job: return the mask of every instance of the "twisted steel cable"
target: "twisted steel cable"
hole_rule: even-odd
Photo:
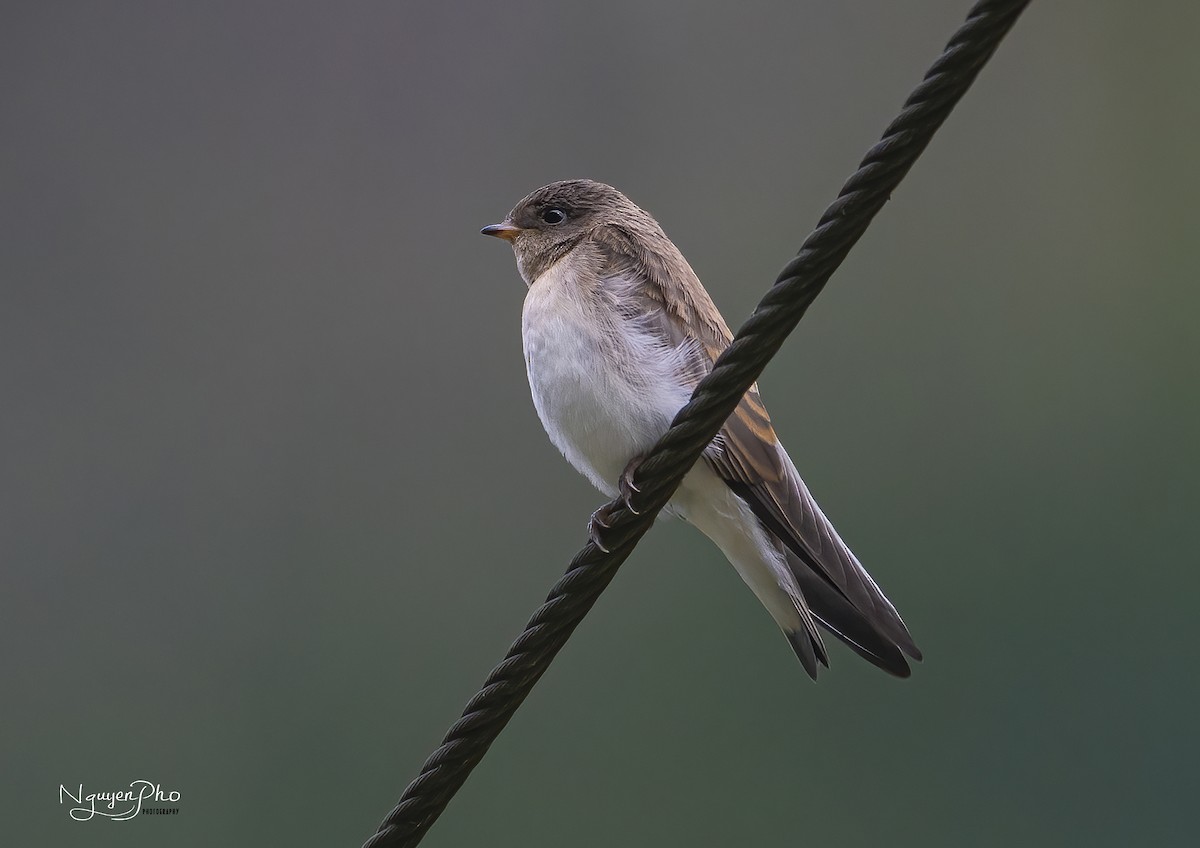
[[[364,848],[397,848],[417,845],[545,671],[710,442],[887,200],[1028,4],[1030,0],[980,0],[878,142],[869,152],[753,313],[635,473],[636,513],[619,500],[609,505],[610,529],[603,534],[608,553],[592,542],[579,551],[524,630],[449,731]]]

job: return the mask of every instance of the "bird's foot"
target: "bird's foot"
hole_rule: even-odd
[[[612,527],[614,509],[618,506],[622,506],[634,515],[640,515],[642,510],[633,505],[633,501],[636,496],[641,494],[642,489],[633,482],[633,475],[645,457],[637,456],[630,461],[622,473],[618,484],[619,494],[619,501],[607,504],[597,509],[590,518],[588,524],[588,535],[593,544],[605,553],[611,553],[611,547],[605,539]]]
[[[612,514],[612,504],[605,504],[593,512],[589,520],[587,529],[589,538],[594,545],[606,554],[612,552],[604,540],[605,535],[611,528]]]
[[[625,507],[635,515],[640,515],[642,511],[634,505],[634,498],[643,491],[633,481],[633,476],[645,457],[639,455],[630,460],[620,477],[618,489]]]

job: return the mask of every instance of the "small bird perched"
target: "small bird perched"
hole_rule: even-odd
[[[586,179],[550,183],[523,198],[501,223],[484,227],[482,233],[510,241],[528,291],[523,308],[523,347],[534,404],[549,437],[571,463],[607,496],[631,499],[633,471],[732,339],[730,330],[687,261],[653,217],[608,185]],[[911,673],[904,655],[920,661],[920,653],[898,613],[822,513],[778,439],[754,385],[673,496],[666,509],[694,525],[716,543],[786,635],[808,674],[816,679],[818,664],[829,666],[819,624],[873,664],[901,678]],[[604,515],[598,510],[589,528],[594,540],[603,547]]]

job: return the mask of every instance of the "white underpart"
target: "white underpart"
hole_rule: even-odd
[[[523,309],[523,345],[534,406],[551,440],[573,466],[609,497],[617,496],[620,476],[632,458],[644,454],[667,429],[674,415],[688,400],[692,391],[679,377],[685,352],[665,347],[657,336],[614,311],[603,298],[585,292],[561,262],[544,272],[529,289]],[[800,593],[781,553],[745,503],[702,462],[690,471],[667,508],[691,523],[716,543],[780,626],[790,631],[802,626],[797,604]]]

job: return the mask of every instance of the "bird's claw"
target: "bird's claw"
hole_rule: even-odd
[[[634,515],[641,515],[642,511],[633,505],[633,498],[643,490],[633,482],[632,477],[643,458],[639,456],[630,461],[622,473],[619,482],[619,501],[602,506],[593,513],[588,523],[588,535],[592,543],[604,553],[611,553],[611,546],[605,542],[604,538],[612,528],[613,510],[619,505]]]
[[[589,520],[587,529],[589,538],[594,545],[606,554],[611,553],[611,549],[606,545],[602,538],[603,534],[611,529],[611,512],[610,505],[606,504],[593,512]]]
[[[642,490],[633,481],[633,475],[642,462],[643,457],[637,456],[630,461],[622,473],[619,482],[619,492],[625,508],[635,515],[641,515],[642,511],[634,506],[633,501],[635,495],[640,495]]]

